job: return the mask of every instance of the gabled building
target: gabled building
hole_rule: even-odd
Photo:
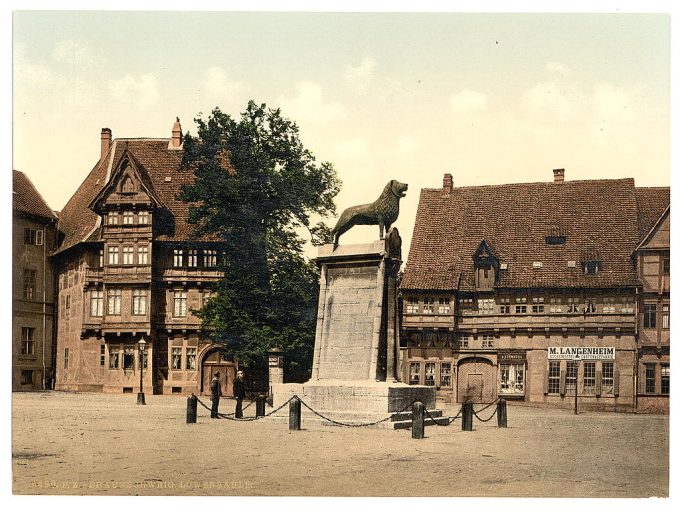
[[[61,212],[58,226],[63,238],[53,258],[57,280],[57,317],[56,388],[62,390],[94,391],[132,393],[139,391],[142,366],[144,390],[160,393],[208,392],[212,374],[220,370],[224,395],[231,395],[236,363],[217,346],[205,341],[200,320],[195,314],[211,295],[211,285],[221,277],[217,262],[222,250],[219,240],[194,236],[194,227],[188,222],[189,204],[177,199],[182,187],[194,179],[193,171],[180,168],[183,152],[181,127],[177,119],[170,138],[160,139],[135,138],[113,139],[108,128],[101,130],[101,158]]]
[[[638,205],[639,244],[637,245],[634,258],[639,272],[640,284],[638,306],[639,310],[638,325],[638,371],[639,375],[637,409],[641,412],[669,412],[670,378],[670,190],[666,188],[637,188],[636,193]]]
[[[56,233],[57,217],[25,174],[14,169],[13,174],[13,211],[12,296],[13,300],[12,341],[12,387],[13,391],[47,389],[52,387],[53,370],[54,300],[54,277],[49,257],[56,247],[57,238]]]
[[[454,188],[451,175],[446,175],[441,189],[424,189],[421,193],[411,248],[401,287],[404,302],[401,334],[403,379],[411,383],[437,386],[441,399],[457,402],[468,400],[487,403],[499,397],[572,408],[577,395],[580,408],[635,410],[639,387],[638,314],[642,285],[637,273],[643,252],[668,252],[668,245],[647,248],[643,238],[654,228],[641,221],[641,205],[651,193],[635,187],[633,179],[564,181],[564,169],[556,169],[553,182]],[[663,360],[658,360],[657,374],[666,371]],[[665,385],[655,372],[656,391]],[[665,301],[655,295],[655,304],[663,309]],[[649,286],[649,293],[658,293],[658,288]],[[658,259],[659,273],[664,270]]]

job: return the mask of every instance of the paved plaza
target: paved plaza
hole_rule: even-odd
[[[413,440],[409,430],[328,427],[309,420],[309,412],[303,409],[303,431],[290,432],[286,422],[267,419],[248,422],[209,419],[209,412],[199,406],[197,424],[186,424],[186,397],[146,395],[147,406],[136,406],[136,395],[53,393],[13,393],[13,489],[16,494],[131,495],[257,495],[382,496],[647,497],[668,495],[668,416],[585,412],[576,417],[571,411],[508,405],[508,429],[497,429],[495,419],[485,424],[475,420],[475,431],[461,432],[460,419],[447,427],[426,427],[426,439]],[[220,412],[233,412],[233,400],[222,400]],[[246,416],[255,414],[255,404],[246,409]],[[450,416],[459,411],[457,406],[445,410]],[[479,413],[484,419],[491,409]]]

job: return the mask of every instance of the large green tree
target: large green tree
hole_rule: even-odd
[[[196,235],[215,235],[224,242],[225,252],[221,263],[226,276],[218,284],[216,294],[199,313],[213,340],[222,344],[242,362],[255,366],[263,361],[268,347],[279,346],[286,352],[289,375],[304,379],[309,368],[314,339],[316,303],[318,298],[318,274],[316,266],[304,258],[305,231],[314,244],[329,241],[329,228],[321,221],[312,221],[335,213],[334,199],[339,190],[340,184],[333,166],[326,162],[318,163],[312,153],[302,145],[296,123],[283,117],[280,110],[250,102],[239,118],[234,118],[217,108],[206,118],[196,118],[197,134],[184,137],[183,168],[196,174],[195,182],[182,191],[181,198],[192,203],[189,221],[196,225]]]

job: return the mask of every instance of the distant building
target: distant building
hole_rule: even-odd
[[[56,247],[57,217],[24,173],[13,170],[13,256],[12,295],[13,300],[12,341],[12,387],[14,391],[47,389],[52,387],[53,369],[54,300],[54,279],[49,257]]]
[[[62,390],[117,392],[138,392],[140,382],[140,364],[143,358],[145,392],[161,393],[209,392],[209,383],[214,372],[221,371],[224,395],[231,395],[236,363],[219,347],[204,339],[200,319],[194,314],[211,295],[211,286],[222,276],[217,264],[223,248],[217,239],[196,238],[188,221],[189,205],[177,199],[180,189],[194,179],[193,171],[180,169],[183,151],[180,121],[174,124],[171,138],[159,139],[135,138],[112,140],[111,130],[104,128],[101,133],[101,158],[61,212],[58,226],[64,238],[54,256],[58,292],[57,309],[58,315],[56,369],[56,388]],[[140,340],[146,342],[146,356],[140,357]]]
[[[572,408],[577,393],[581,408],[633,411],[648,406],[666,410],[669,385],[669,243],[668,238],[669,188],[636,188],[633,179],[564,181],[564,169],[556,169],[553,182],[454,188],[451,174],[445,174],[442,189],[422,189],[409,258],[402,281],[403,311],[401,336],[403,379],[412,384],[436,385],[440,398],[454,402],[490,402],[498,397]]]

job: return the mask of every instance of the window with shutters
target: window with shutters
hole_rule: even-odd
[[[602,374],[601,378],[602,394],[614,394],[614,362],[602,362]]]
[[[596,375],[595,366],[595,362],[585,361],[583,367],[583,394],[594,394],[595,392]]]
[[[573,395],[575,393],[577,380],[578,362],[569,360],[571,361],[567,361],[565,381],[565,393],[569,395]]]
[[[549,361],[548,376],[548,393],[553,394],[558,394],[560,391],[560,361]]]

